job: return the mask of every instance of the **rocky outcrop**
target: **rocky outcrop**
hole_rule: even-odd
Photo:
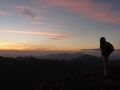
[[[53,83],[53,82],[46,83],[42,84],[37,88],[34,90],[120,90],[120,74],[119,70],[120,71],[119,67],[111,67],[109,68],[110,76],[107,78],[106,79],[103,75],[103,71],[100,71],[96,73],[86,73],[78,77],[75,77],[64,80],[59,80]]]

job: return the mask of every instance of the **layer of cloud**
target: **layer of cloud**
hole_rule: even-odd
[[[120,49],[115,49],[115,51],[120,51]]]
[[[50,39],[57,39],[55,40],[59,39],[68,38],[78,36],[77,34],[67,34],[63,33],[49,32],[38,32],[26,31],[22,31],[8,30],[0,30],[0,33],[10,33],[21,34],[25,34],[38,35],[48,35],[54,37]]]
[[[49,39],[60,41],[58,40],[63,40],[64,38],[68,38],[72,36],[66,36],[68,35],[64,36],[55,36]]]
[[[91,0],[43,0],[45,1],[51,5],[52,6],[63,7],[72,12],[86,15],[86,16],[95,20],[106,22],[120,24],[120,11],[115,11],[112,9],[114,6],[110,4],[104,3],[100,3],[94,2]]]
[[[33,18],[36,20],[43,19],[44,17],[39,16],[41,17],[37,16]]]
[[[42,24],[46,24],[42,22],[33,22],[31,23],[37,25]]]
[[[81,51],[100,51],[100,49],[98,48],[94,48],[96,49],[81,49]]]
[[[3,11],[0,10],[0,15],[10,15],[10,13]]]
[[[81,51],[100,51],[100,49],[98,48],[94,49],[81,49]],[[116,49],[113,51],[120,51],[120,49]]]

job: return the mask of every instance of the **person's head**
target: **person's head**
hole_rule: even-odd
[[[101,44],[106,42],[106,41],[105,37],[101,37],[100,40],[100,42]]]

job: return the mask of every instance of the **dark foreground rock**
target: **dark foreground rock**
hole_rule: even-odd
[[[78,77],[75,77],[64,80],[59,80],[55,82],[44,83],[42,84],[38,87],[33,90],[120,90],[120,68],[118,67],[110,67],[109,70],[110,74],[108,78],[105,78],[103,75],[103,71],[102,71],[95,73],[86,73]]]

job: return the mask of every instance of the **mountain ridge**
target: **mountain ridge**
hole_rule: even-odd
[[[64,53],[59,53],[57,54],[50,54],[42,56],[37,57],[37,58],[46,59],[50,59],[63,60],[70,60],[75,58],[80,57],[86,54],[82,53],[76,53],[72,54]],[[34,56],[33,55],[33,57],[34,57]]]

